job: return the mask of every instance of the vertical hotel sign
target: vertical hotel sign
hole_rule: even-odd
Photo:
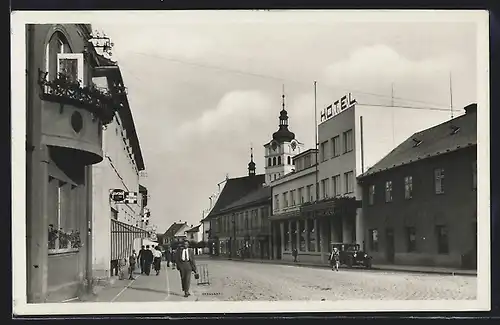
[[[320,120],[322,122],[323,122],[338,114],[347,109],[355,105],[357,101],[353,98],[351,93],[348,93],[348,94],[344,96],[340,99],[336,101],[321,111]]]

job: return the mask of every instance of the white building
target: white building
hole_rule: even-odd
[[[295,170],[276,180],[271,183],[272,189],[272,198],[273,212],[271,218],[273,229],[273,258],[277,259],[292,260],[292,249],[296,248],[303,255],[307,251],[309,255],[317,255],[320,250],[316,245],[315,229],[317,229],[313,221],[306,226],[301,223],[300,215],[300,208],[302,204],[316,201],[315,187],[317,170],[316,161],[317,151],[313,148],[296,155],[293,159]],[[308,233],[298,233],[297,229],[307,229]],[[309,258],[304,256],[301,260],[306,260]]]
[[[104,129],[102,139],[103,161],[92,168],[93,196],[92,215],[93,253],[92,251],[94,277],[101,278],[109,278],[112,274],[111,270],[116,265],[116,261],[120,258],[128,257],[134,248],[134,240],[141,237],[140,231],[142,203],[143,195],[139,195],[139,172],[145,169],[144,163],[130,108],[126,99],[125,104],[115,115],[112,122]],[[128,203],[123,202],[117,203],[110,199],[110,191],[114,189],[118,189],[134,195]],[[103,68],[115,72],[118,80],[122,80],[119,68],[115,65]],[[106,88],[112,86],[105,83]]]

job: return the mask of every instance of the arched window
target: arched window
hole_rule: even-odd
[[[289,164],[290,166],[291,162],[291,158],[289,155],[287,158],[287,164]]]
[[[273,157],[273,166],[277,165],[276,164],[276,157]]]
[[[63,74],[71,80],[74,81],[83,81],[84,77],[84,59],[82,53],[73,53],[68,41],[64,35],[61,32],[57,31],[51,37],[46,46],[46,52],[45,69],[48,73],[48,79],[51,80],[55,79],[59,73]]]
[[[278,165],[281,165],[281,156],[278,156]]]
[[[272,162],[271,158],[269,156],[268,161],[268,166],[271,166]]]

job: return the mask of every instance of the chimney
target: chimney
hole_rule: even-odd
[[[464,108],[466,112],[466,114],[475,113],[477,113],[477,103],[474,103],[470,104]]]

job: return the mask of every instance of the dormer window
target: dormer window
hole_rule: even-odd
[[[422,142],[423,141],[417,138],[414,138],[412,139],[414,143],[413,146],[414,147],[418,147]]]
[[[460,127],[454,125],[450,125],[450,127],[452,130],[450,134],[451,135],[457,134],[459,132],[460,128]]]

